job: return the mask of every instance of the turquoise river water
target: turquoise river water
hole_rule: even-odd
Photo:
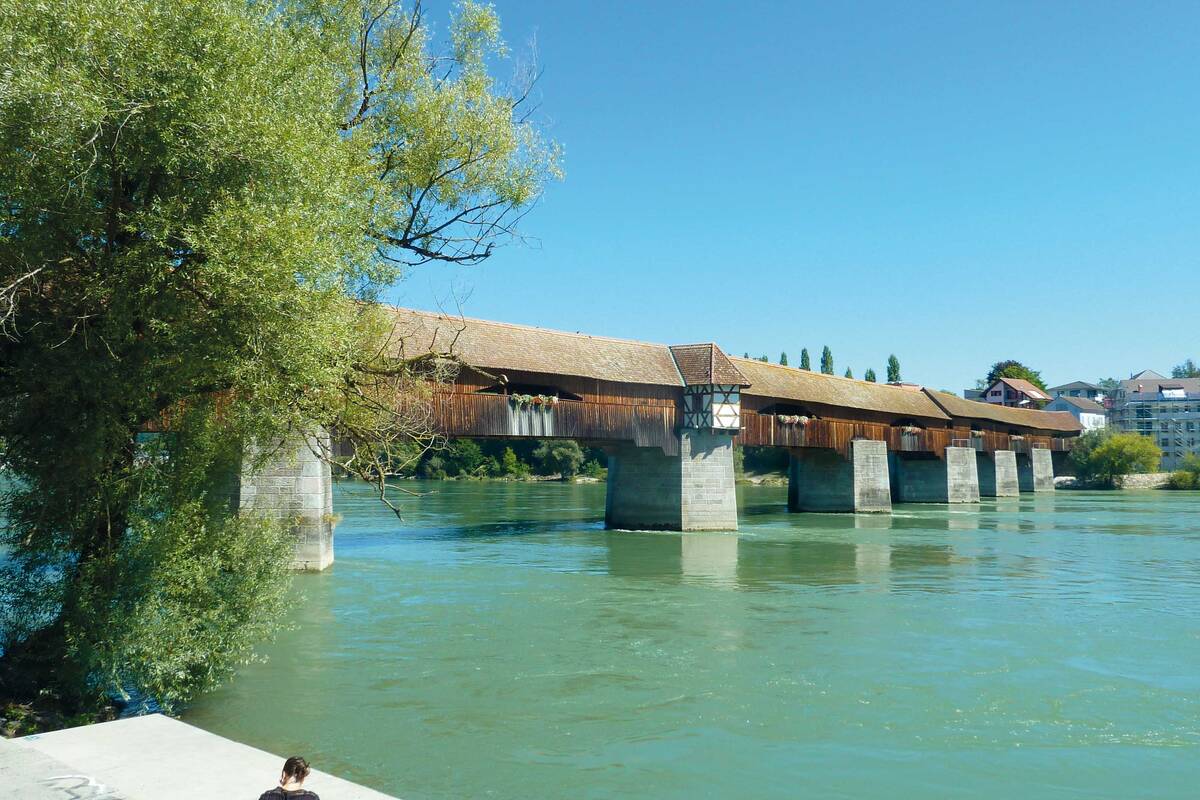
[[[603,530],[604,485],[444,483],[423,486],[437,493],[410,501],[400,523],[359,484],[338,485],[337,562],[328,573],[301,576],[293,626],[227,686],[198,701],[183,718],[208,730],[278,753],[303,753],[317,767],[409,800],[456,798],[1159,798],[1200,796],[1200,492],[1063,492],[963,506],[905,505],[890,516],[787,514],[783,487],[741,489],[741,531],[736,534],[627,533]]]

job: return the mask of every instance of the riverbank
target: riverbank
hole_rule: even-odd
[[[65,712],[53,702],[40,699],[36,702],[7,701],[0,698],[0,739],[10,739],[84,725],[88,725],[110,721],[116,718],[118,710],[114,705],[87,712],[71,714]]]
[[[107,798],[111,800],[158,800],[162,798],[195,799],[253,797],[274,785],[286,756],[260,750],[161,715],[149,715],[0,742],[0,785],[6,798],[17,800],[55,800],[63,798]],[[349,800],[391,800],[395,798],[314,768],[303,786],[321,796]],[[310,761],[319,761],[309,752]]]
[[[1083,481],[1073,476],[1061,476],[1055,478],[1055,488],[1070,490],[1114,490],[1118,489],[1133,490],[1167,489],[1172,475],[1169,471],[1153,473],[1130,474],[1123,476],[1119,486],[1115,487],[1096,482]]]

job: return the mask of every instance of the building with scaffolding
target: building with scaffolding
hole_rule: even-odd
[[[1113,404],[1109,416],[1109,424],[1122,432],[1132,432],[1151,437],[1163,452],[1161,468],[1166,471],[1177,469],[1185,457],[1191,454],[1200,455],[1200,378],[1168,378],[1149,369],[1121,382],[1112,399]]]

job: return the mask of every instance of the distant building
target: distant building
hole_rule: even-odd
[[[1109,424],[1124,432],[1133,432],[1152,438],[1163,451],[1161,469],[1170,471],[1177,468],[1188,454],[1200,454],[1200,378],[1178,379],[1168,378],[1150,370],[1145,370],[1120,383],[1112,400],[1112,408],[1109,415]]]
[[[993,382],[983,393],[982,401],[994,404],[1012,407],[1039,408],[1045,403],[1052,399],[1048,394],[1024,379],[1008,378],[1002,377]]]
[[[983,397],[984,391],[979,389],[963,389],[962,394],[963,398],[969,400],[982,401]]]
[[[1053,397],[1075,397],[1084,398],[1098,402],[1102,402],[1106,395],[1104,388],[1094,384],[1081,381],[1075,381],[1065,384],[1049,388],[1048,393]]]
[[[1079,421],[1085,431],[1106,427],[1107,423],[1107,411],[1105,407],[1094,400],[1082,397],[1059,395],[1042,409],[1048,411],[1064,411],[1073,414]]]

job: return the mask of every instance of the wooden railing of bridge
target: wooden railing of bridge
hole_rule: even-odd
[[[518,406],[512,398],[503,395],[434,392],[433,419],[435,429],[449,437],[511,437],[570,438],[593,442],[629,442],[637,445],[660,447],[668,454],[678,454],[680,417],[675,407],[638,404],[562,400],[551,406]],[[924,428],[811,417],[802,424],[789,417],[743,410],[738,441],[744,446],[807,447],[830,448],[848,455],[853,439],[867,439],[886,442],[890,452],[929,452],[943,458],[946,446],[966,446],[985,452],[1010,449],[1023,454],[1033,449],[1069,450],[1069,439],[1036,435],[1015,436],[995,431],[973,431],[967,428]]]
[[[922,428],[914,426],[894,426],[882,423],[860,422],[822,418],[809,418],[803,423],[781,421],[792,417],[757,413],[743,409],[739,442],[746,446],[821,447],[848,453],[853,439],[867,439],[886,442],[889,450],[899,452],[931,452],[942,457],[947,446],[971,447],[984,452],[1011,449],[1019,453],[1027,453],[1030,449],[1069,450],[1069,441],[1057,437],[1036,435],[1016,436],[994,431],[973,431],[968,428]]]
[[[500,395],[435,392],[434,397],[434,427],[446,436],[459,437],[535,436],[547,438],[570,438],[596,442],[630,442],[640,446],[659,446],[668,455],[678,454],[679,446],[677,410],[673,407],[638,404],[603,403],[562,400],[552,406],[516,406],[510,397]]]

